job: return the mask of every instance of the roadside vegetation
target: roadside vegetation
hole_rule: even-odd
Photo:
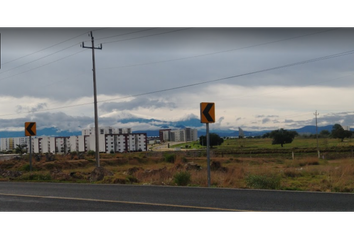
[[[283,146],[279,144],[272,144],[272,138],[224,139],[222,145],[211,148],[211,187],[231,188],[270,189],[333,192],[354,192],[354,158],[353,154],[354,140],[346,139],[319,138],[319,146],[321,154],[318,159],[316,138],[296,137],[293,141]],[[207,177],[206,152],[204,146],[198,146],[199,142],[184,143],[185,148],[174,152],[152,152],[120,153],[100,154],[101,164],[101,171],[96,170],[94,154],[73,153],[65,155],[32,155],[32,171],[30,172],[28,155],[19,156],[12,160],[0,161],[0,181],[40,181],[63,182],[125,184],[186,186],[194,186],[207,187]]]

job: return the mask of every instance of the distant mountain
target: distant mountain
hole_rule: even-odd
[[[135,132],[133,128],[133,133],[147,133],[147,136],[159,136],[159,129],[169,128],[176,129],[182,129],[188,127],[195,128],[203,126],[198,118],[198,122],[194,119],[172,122],[164,122],[159,120],[153,119],[140,119],[135,119],[132,121],[143,121],[151,123],[153,122],[156,127],[156,130],[135,130]],[[37,136],[76,136],[81,135],[81,131],[71,131],[59,130],[55,128],[46,128],[41,130],[37,130]],[[215,133],[222,137],[239,137],[239,131],[231,130],[218,129],[209,130],[211,133]],[[24,137],[24,131],[0,131],[0,138],[20,137]],[[316,126],[305,126],[298,129],[286,129],[289,130],[295,131],[301,134],[316,134]],[[261,136],[266,133],[273,130],[255,131],[247,131],[243,130],[245,137],[252,136]],[[330,133],[333,125],[326,126],[318,127],[318,134],[323,130],[328,130]],[[198,129],[198,137],[206,134],[206,129]],[[129,121],[124,121],[126,124]]]
[[[131,117],[133,118],[120,119],[118,122],[123,124],[135,122],[136,123],[147,123],[162,129],[165,128],[184,128],[189,127],[193,128],[202,127],[203,125],[198,118],[192,118],[184,120],[176,121],[166,121],[155,119],[147,119],[135,117]]]
[[[299,129],[292,129],[298,132],[299,134],[303,133],[307,133],[314,134],[316,133],[316,126],[307,126],[303,127]],[[322,127],[318,126],[318,132],[319,134],[322,130],[326,130],[330,132],[332,131],[332,129],[333,125],[327,125],[329,126],[324,126]]]
[[[215,133],[222,137],[238,137],[239,135],[239,131],[231,130],[218,129],[214,129],[209,131],[212,133]],[[289,130],[295,131],[301,134],[315,134],[316,132],[316,126],[307,126],[297,129],[286,129]],[[245,137],[254,136],[261,136],[266,133],[270,132],[273,130],[253,131],[247,131],[243,130],[244,134]],[[143,132],[147,133],[147,136],[158,136],[159,134],[159,130],[140,130],[138,131],[132,131],[135,132]],[[318,127],[318,133],[319,133],[323,130],[328,130],[330,133],[333,125],[327,125],[329,126]],[[198,132],[198,137],[206,134],[206,130],[204,129],[199,129]],[[187,126],[182,125],[174,125],[176,126],[172,128],[177,130],[178,126],[180,126],[180,128],[184,128]],[[166,127],[162,127],[159,129],[168,128]]]
[[[38,130],[37,131],[36,135],[39,136],[74,136],[81,135],[81,131],[73,131],[75,132],[65,131],[59,130],[55,128],[44,128],[46,129]],[[0,131],[0,138],[23,137],[25,137],[24,129],[23,131],[22,131]]]

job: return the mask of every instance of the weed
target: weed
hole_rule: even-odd
[[[25,174],[20,177],[21,180],[27,180],[44,181],[48,181],[52,180],[51,175],[49,174],[32,173],[31,173],[29,174]]]
[[[26,171],[24,172],[28,171],[29,173],[30,169],[30,164],[24,164],[24,165],[20,167],[20,171]],[[35,171],[37,170],[33,165],[32,163],[32,170]]]
[[[246,180],[247,186],[258,189],[280,189],[281,184],[281,180],[280,176],[276,175],[272,174],[274,175],[251,175],[247,176],[245,180]]]
[[[179,186],[187,186],[191,181],[191,174],[187,171],[182,171],[184,172],[179,172],[174,175],[173,178],[175,183]]]
[[[95,151],[93,150],[89,150],[87,153],[88,156],[94,156],[95,155]]]
[[[164,159],[165,161],[170,163],[174,163],[175,159],[175,154],[171,154],[167,153],[165,154],[164,155]]]
[[[302,172],[295,169],[287,169],[285,170],[284,171],[284,175],[287,177],[293,178],[298,177],[303,175]]]

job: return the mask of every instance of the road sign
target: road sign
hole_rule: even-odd
[[[211,103],[204,102],[200,103],[201,123],[214,123],[215,121],[215,103]]]
[[[36,134],[36,122],[25,122],[25,136],[35,136]]]

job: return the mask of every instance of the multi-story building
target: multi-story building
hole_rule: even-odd
[[[82,136],[58,137],[52,137],[46,136],[32,137],[32,153],[66,153],[75,151],[80,152],[84,152],[96,149],[95,138],[95,132],[94,128],[82,130]],[[147,151],[147,133],[132,133],[131,128],[115,128],[107,127],[105,128],[100,128],[98,137],[99,141],[99,152],[104,152],[108,153],[113,152],[146,151]],[[21,138],[1,138],[1,150],[13,150],[16,146],[18,144],[26,143],[29,151],[28,137]]]
[[[160,141],[170,141],[170,135],[171,129],[162,129],[160,130],[159,131],[159,137]]]
[[[146,133],[136,133],[132,134],[106,134],[105,141],[106,152],[116,152],[135,151],[146,151],[147,149],[147,137]]]
[[[27,137],[16,137],[14,138],[1,138],[0,141],[0,151],[4,151],[13,150],[18,146],[16,145],[26,145],[28,148],[29,144],[29,138]]]
[[[160,141],[165,141],[184,142],[194,141],[198,140],[198,134],[197,129],[186,128],[184,129],[175,129],[177,130],[165,129],[159,130],[159,133]]]

